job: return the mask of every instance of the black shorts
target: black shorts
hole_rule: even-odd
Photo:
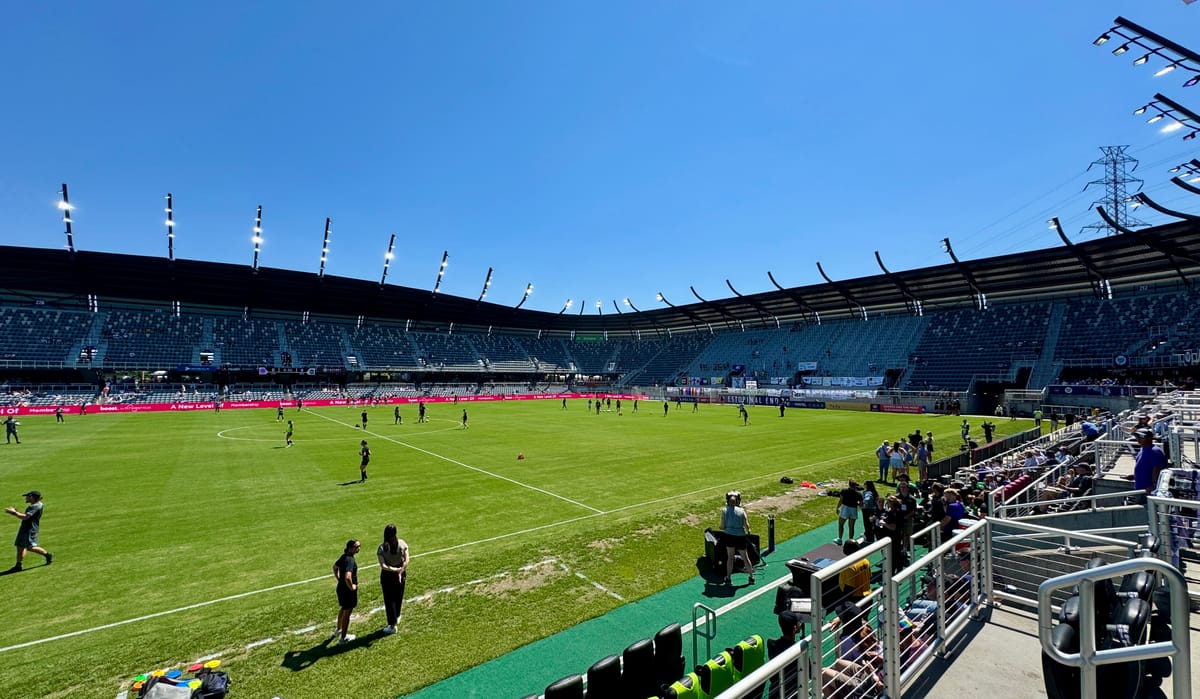
[[[340,584],[337,587],[337,596],[340,609],[353,609],[357,607],[358,603],[358,595],[357,590],[352,590]]]
[[[733,548],[736,550],[748,550],[748,543],[746,535],[738,535],[724,534],[725,547],[729,548]]]

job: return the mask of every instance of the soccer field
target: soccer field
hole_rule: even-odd
[[[288,409],[285,418],[295,420],[295,447],[287,448],[274,410],[69,416],[61,426],[51,416],[22,418],[21,441],[0,451],[0,504],[22,507],[20,494],[35,487],[45,495],[40,542],[57,556],[52,567],[29,553],[24,572],[0,577],[0,685],[5,695],[112,697],[140,672],[219,656],[238,697],[396,697],[695,575],[703,528],[717,526],[725,489],[741,488],[754,530],[765,535],[767,511],[776,513],[780,539],[832,518],[835,502],[798,488],[800,481],[875,477],[874,449],[882,439],[897,439],[917,428],[935,433],[939,458],[958,448],[958,418],[792,409],[781,419],[776,408],[750,408],[751,425],[743,426],[734,406],[686,404],[664,416],[661,402],[640,401],[639,412],[588,414],[584,400],[572,400],[564,411],[559,401],[516,401],[429,405],[430,422],[417,425],[415,407],[402,405],[403,424],[394,425],[391,406],[370,408],[368,428],[358,428],[360,408]],[[413,553],[400,632],[386,638],[374,552],[387,522],[394,522]],[[330,568],[349,538],[360,538],[360,603],[350,628],[360,639],[345,646],[326,646],[337,613]],[[367,483],[359,483],[358,449],[366,438],[373,453]],[[1028,427],[1028,421],[996,421],[1002,436]],[[463,407],[470,412],[470,430],[459,427]],[[17,519],[7,518],[9,540],[16,533]]]

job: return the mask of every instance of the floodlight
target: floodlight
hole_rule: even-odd
[[[1183,87],[1190,87],[1194,86],[1200,82],[1200,74],[1197,74],[1188,79],[1184,84],[1183,82]]]
[[[433,295],[437,295],[443,277],[448,263],[448,251],[444,251],[443,255],[433,290]]]
[[[1173,122],[1163,127],[1160,131],[1162,133],[1169,133],[1178,130],[1183,127],[1183,123],[1179,121],[1173,121]]]
[[[167,228],[168,244],[168,259],[174,261],[173,242],[174,234],[173,207],[173,198],[171,193],[167,193],[166,198],[167,204],[165,210],[167,217],[165,224]]]
[[[1155,123],[1160,120],[1164,118],[1165,115],[1162,112],[1153,116],[1147,120],[1147,123]]]
[[[1125,43],[1118,47],[1112,51],[1113,55],[1119,56],[1125,53],[1129,50],[1129,44]],[[1100,45],[1099,43],[1095,45]]]
[[[1155,77],[1159,77],[1167,74],[1174,70],[1178,67],[1178,63],[1171,63],[1157,71],[1155,74]]]
[[[525,302],[533,291],[533,282],[528,283],[523,296],[521,300],[514,308],[519,309]]]
[[[62,198],[57,207],[64,212],[63,221],[65,225],[65,233],[67,240],[66,248],[72,255],[75,251],[73,241],[72,225],[72,220],[69,213],[73,208],[69,202],[67,183],[63,183],[60,191]]]
[[[489,267],[481,293],[477,301],[482,301],[486,296],[491,283],[491,280],[493,272],[493,268]]]
[[[568,298],[565,302],[563,307],[559,314],[560,315],[564,313],[573,306],[573,300]]]
[[[1143,106],[1137,109],[1132,113],[1135,115],[1140,115],[1146,112],[1148,105],[1143,105]]]
[[[1102,45],[1110,39],[1110,35],[1108,33],[1104,33],[1094,40],[1093,45],[1098,46]]]
[[[380,287],[384,286],[391,262],[393,258],[393,254],[395,238],[395,234],[391,234],[389,243],[385,257],[385,262],[380,283]]]
[[[331,223],[331,219],[327,217],[325,225],[323,242],[318,275],[318,279],[323,279],[325,266],[329,248],[329,243]]]
[[[1135,66],[1139,66],[1147,63],[1149,59],[1151,54],[1148,53],[1134,60],[1132,64]]]

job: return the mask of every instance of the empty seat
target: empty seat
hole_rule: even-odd
[[[582,675],[574,674],[562,678],[546,687],[544,694],[544,699],[584,699],[585,695],[584,690],[584,679]]]
[[[666,688],[664,696],[667,699],[708,699],[708,695],[704,693],[701,687],[701,682],[696,673],[688,673],[688,674],[670,685]]]
[[[730,687],[734,682],[731,652],[724,651],[701,665],[697,665],[696,672],[701,681],[701,688],[704,693],[710,696],[716,696]]]
[[[682,627],[677,623],[672,623],[658,631],[654,638],[654,646],[655,684],[660,687],[668,686],[684,675],[685,661],[683,654]]]
[[[609,655],[595,662],[587,671],[587,680],[586,695],[587,699],[621,699],[622,695],[620,658],[615,655]]]
[[[647,697],[659,695],[660,688],[656,681],[655,668],[655,659],[653,641],[647,638],[635,642],[624,650],[622,656],[622,685],[625,697],[642,699]]]

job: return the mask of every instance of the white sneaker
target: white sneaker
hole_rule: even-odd
[[[396,633],[398,631],[394,625],[388,625],[383,628],[382,633],[388,635]]]
[[[833,540],[834,545],[842,545],[843,541],[840,537],[838,537]]]
[[[347,634],[341,638],[340,643],[345,644],[353,641],[356,639],[356,635],[352,634]]]

